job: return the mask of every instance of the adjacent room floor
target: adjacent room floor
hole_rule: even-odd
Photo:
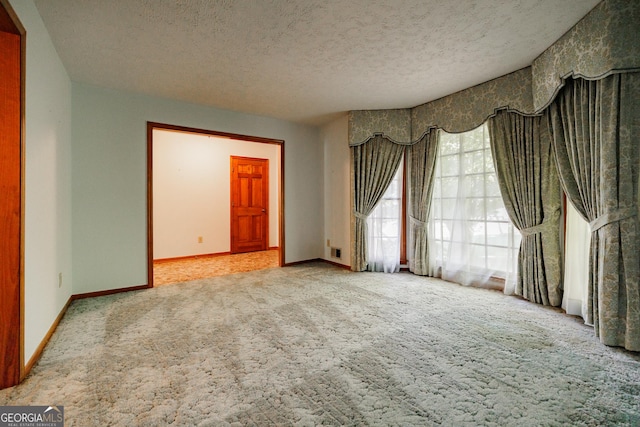
[[[217,256],[207,255],[176,260],[154,261],[154,286],[166,285],[212,277],[243,272],[247,272],[279,267],[279,249],[270,249],[272,250]]]

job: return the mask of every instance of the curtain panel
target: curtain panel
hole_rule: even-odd
[[[367,218],[380,200],[391,182],[400,163],[405,149],[405,145],[398,145],[382,135],[376,135],[364,143],[351,147],[352,179],[352,203],[353,207],[352,214],[352,235],[351,267],[353,271],[364,271],[367,267]]]
[[[568,79],[565,86],[551,105],[548,111],[560,178],[568,198],[583,218],[590,223],[591,233],[589,289],[587,313],[587,322],[593,322],[596,334],[605,345],[624,347],[629,350],[640,351],[640,226],[639,222],[640,128],[640,73],[612,74],[600,80]]]
[[[524,116],[514,112],[502,110],[489,120],[490,143],[500,190],[509,218],[522,235],[518,258],[518,272],[516,282],[515,293],[530,301],[546,305],[561,306],[563,293],[561,255],[560,225],[562,194],[548,129],[543,117]]]
[[[417,275],[429,275],[428,229],[427,225],[428,217],[430,212],[433,189],[433,180],[438,150],[438,129],[430,129],[418,142],[407,149],[407,179],[409,195],[409,244],[407,256],[410,271]]]

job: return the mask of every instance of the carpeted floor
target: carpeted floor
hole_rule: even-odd
[[[74,302],[32,373],[22,385],[0,392],[0,404],[64,404],[67,426],[127,426],[314,425],[583,426],[640,425],[640,355],[601,345],[589,327],[562,313],[492,291],[470,288],[409,274],[355,273],[319,263],[226,276]]]
[[[154,286],[166,285],[212,277],[279,267],[279,249],[270,249],[272,250],[216,256],[202,256],[189,258],[169,260],[158,260],[153,263]]]

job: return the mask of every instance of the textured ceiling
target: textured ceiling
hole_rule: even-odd
[[[323,124],[338,113],[355,109],[379,109],[412,107],[525,67],[592,9],[599,0],[35,0],[36,5],[72,80],[102,86],[316,125]]]

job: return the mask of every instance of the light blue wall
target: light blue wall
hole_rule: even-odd
[[[73,110],[72,179],[73,203],[73,273],[75,294],[142,285],[147,283],[146,138],[146,122],[150,121],[196,128],[285,140],[285,233],[286,263],[323,257],[323,199],[322,188],[323,176],[322,161],[323,151],[318,129],[279,120],[81,84],[73,83]]]
[[[25,293],[25,362],[31,358],[71,295],[146,284],[146,122],[150,121],[285,140],[285,225],[286,263],[321,257],[323,253],[322,147],[318,129],[273,119],[95,87],[71,82],[32,0],[9,0],[27,32],[26,102]]]
[[[71,223],[71,83],[33,2],[29,0],[11,0],[11,4],[27,33],[26,66],[25,193],[25,362],[28,362],[72,294]],[[60,272],[63,278],[61,288],[58,281]]]

